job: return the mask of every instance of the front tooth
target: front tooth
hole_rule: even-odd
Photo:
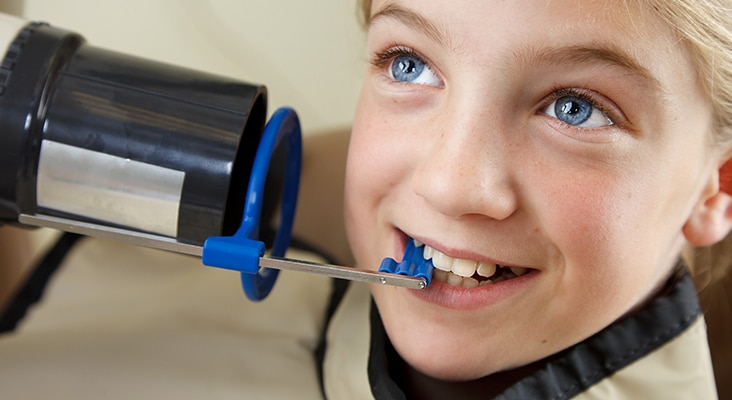
[[[424,245],[423,244],[423,243],[416,239],[413,239],[414,246],[418,248]]]
[[[425,245],[424,248],[423,253],[423,257],[425,260],[429,260],[433,258],[434,254],[434,250],[432,247]]]
[[[478,275],[482,276],[483,277],[490,277],[495,274],[496,270],[496,264],[480,262],[478,266],[477,271]]]
[[[469,260],[461,259],[454,259],[452,266],[452,272],[463,277],[469,277],[473,275],[476,271],[477,266],[477,262]]]
[[[509,267],[509,268],[517,277],[525,274],[528,272],[528,268],[518,267]]]
[[[438,251],[434,251],[432,258],[433,265],[437,268],[445,271],[449,271],[451,270],[454,259]]]

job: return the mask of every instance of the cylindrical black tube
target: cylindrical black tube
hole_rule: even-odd
[[[202,243],[209,235],[232,235],[240,222],[247,181],[266,118],[266,89],[261,86],[109,51],[88,45],[79,35],[42,24],[31,24],[22,31],[6,55],[0,75],[0,86],[5,75],[0,101],[0,221],[14,222],[20,213],[40,213],[64,216],[172,236],[183,242]]]

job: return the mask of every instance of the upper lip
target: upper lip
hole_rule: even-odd
[[[533,268],[522,264],[519,264],[503,261],[482,255],[466,249],[451,248],[438,243],[434,240],[429,238],[412,236],[407,233],[407,237],[415,239],[428,246],[450,257],[487,263],[490,263],[508,267],[514,267]]]

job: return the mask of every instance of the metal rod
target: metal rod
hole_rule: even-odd
[[[158,235],[150,234],[101,225],[45,215],[36,215],[20,214],[18,221],[23,224],[41,227],[46,227],[93,237],[117,240],[131,244],[202,257],[202,247],[197,245],[188,244],[179,242],[173,238]]]
[[[308,272],[343,279],[363,282],[397,286],[415,289],[424,289],[426,286],[426,280],[422,278],[380,272],[376,272],[363,269],[343,266],[324,264],[306,261],[275,257],[263,257],[258,260],[261,267],[295,271]]]
[[[178,242],[173,238],[101,225],[45,215],[38,215],[20,214],[19,222],[27,225],[51,228],[93,237],[117,240],[131,244],[201,257],[204,249],[200,246]],[[415,289],[424,289],[427,281],[423,278],[378,272],[357,268],[276,257],[259,257],[259,267],[312,273],[342,279],[371,283],[397,286]]]

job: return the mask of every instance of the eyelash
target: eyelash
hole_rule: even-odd
[[[417,59],[421,62],[434,73],[431,63],[422,55],[412,48],[401,45],[393,45],[382,51],[375,52],[371,58],[370,64],[379,69],[383,69],[397,57],[403,55],[413,57]]]
[[[611,121],[613,126],[621,126],[623,119],[619,116],[617,111],[609,108],[602,104],[602,101],[598,101],[597,96],[589,93],[589,90],[584,89],[561,87],[555,87],[550,90],[550,94],[542,101],[540,109],[543,109],[553,102],[561,98],[569,96],[576,97],[588,102],[594,107],[605,115]]]

